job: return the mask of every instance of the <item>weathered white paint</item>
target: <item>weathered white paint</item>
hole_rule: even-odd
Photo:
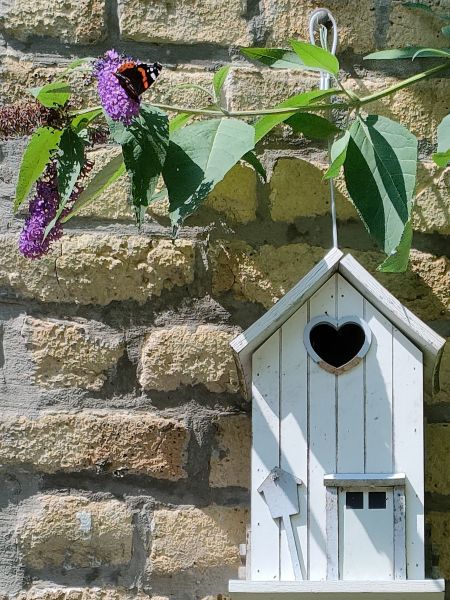
[[[336,471],[336,376],[326,371],[308,357],[309,371],[308,401],[309,407],[309,494],[308,498],[309,510],[309,580],[325,580],[327,576],[326,545],[326,491],[323,481],[323,474]],[[336,318],[336,300],[337,278],[334,274],[311,298],[309,302],[309,317],[313,318],[319,315],[327,314]]]
[[[307,500],[308,478],[307,448],[308,426],[307,403],[307,354],[303,342],[303,330],[307,323],[307,305],[305,305],[286,321],[281,330],[280,415],[280,467],[302,480],[303,484],[298,487],[299,513],[291,517],[291,523],[293,528],[301,571],[303,580],[307,578]],[[294,576],[286,536],[282,524],[280,544],[280,575],[282,580],[294,580]]]
[[[431,387],[436,387],[437,374],[436,369],[446,341],[404,306],[391,294],[348,253],[339,263],[339,271],[356,289],[362,293],[367,300],[395,325],[397,329],[409,338],[422,350],[424,359],[425,383]]]
[[[279,368],[280,332],[277,331],[253,354],[253,398],[252,421],[253,433],[252,456],[251,511],[251,532],[252,542],[251,579],[256,580],[279,580],[279,521],[273,519],[264,498],[258,489],[274,466],[279,466]]]
[[[423,393],[422,356],[420,350],[413,345],[401,332],[395,329],[393,336],[393,407],[394,411],[393,428],[394,452],[394,470],[406,472],[406,537],[407,577],[414,579],[424,578],[424,477],[423,428]]]
[[[410,599],[409,594],[420,594],[421,600],[427,600],[426,594],[430,594],[430,598],[436,599],[435,594],[442,594],[445,590],[445,582],[442,578],[433,580],[404,580],[376,581],[335,581],[269,582],[260,582],[232,580],[228,583],[230,592],[239,592],[263,594],[264,600],[269,600],[270,596],[265,595],[271,593],[282,596],[284,600],[291,600],[286,594],[314,594],[314,599],[319,600],[321,594],[328,594],[327,600],[339,598],[339,594],[363,595],[365,597],[375,597],[379,600],[384,600],[383,596],[395,594],[397,599],[402,600],[399,595],[403,594]],[[240,597],[233,595],[233,600]],[[299,596],[291,596],[297,600]],[[251,596],[244,597],[251,600]]]
[[[379,283],[348,253],[344,258],[341,251],[335,248],[329,251],[325,257],[283,297],[257,321],[230,343],[233,350],[238,368],[244,385],[243,390],[247,397],[251,399],[251,359],[253,352],[279,328],[337,271],[355,287],[375,308],[424,351],[425,373],[425,384],[436,387],[436,371],[446,341],[407,309]]]
[[[346,496],[348,490],[339,488],[339,564],[340,578],[344,580],[379,581],[386,581],[394,578],[394,559],[393,536],[394,525],[393,506],[393,488],[378,488],[377,490],[386,493],[386,509],[371,509],[368,505],[368,497],[370,492],[366,490],[359,491],[363,496],[363,508],[355,509],[346,506]]]
[[[291,518],[302,578],[318,583],[340,584],[338,576],[383,578],[370,590],[350,592],[355,594],[380,593],[387,577],[420,579],[424,577],[423,558],[423,477],[422,378],[421,353],[392,322],[406,330],[410,314],[403,321],[398,314],[398,303],[372,278],[350,257],[341,260],[340,252],[333,252],[297,286],[259,321],[233,343],[234,350],[253,379],[253,414],[251,566],[248,572],[255,585],[276,584],[266,594],[290,594],[297,592],[328,594],[323,588],[284,587],[290,581],[296,586],[288,540],[283,526],[271,517],[264,497],[256,490],[276,465],[304,482],[298,487],[299,513]],[[349,371],[336,375],[326,371],[308,356],[303,339],[305,329],[313,319],[325,315],[337,319],[351,315],[365,320],[372,331],[371,346],[361,362]],[[389,488],[391,513],[396,515],[379,524],[381,510],[372,509],[365,527],[357,519],[352,523],[339,514],[338,488]],[[418,327],[415,316],[413,340],[427,347],[428,357],[439,355],[439,336],[430,336],[426,326]],[[389,541],[389,549],[383,549],[385,561],[369,560],[375,571],[363,570],[368,553],[355,550],[367,543],[371,536],[377,545]],[[351,560],[352,570],[344,570],[344,547],[339,551],[339,538],[351,546],[360,565]],[[406,514],[401,517],[404,504],[397,492],[403,484],[406,490]],[[391,532],[378,538],[388,522]],[[431,590],[417,587],[417,593],[428,594]],[[244,594],[264,593],[249,588]],[[251,371],[244,365],[252,356]],[[411,593],[411,589],[403,588],[398,593]]]
[[[405,490],[404,484],[403,486],[394,487],[393,491],[394,495],[394,559],[395,579],[401,580],[406,579],[406,525],[405,521],[406,517]]]
[[[392,325],[378,310],[365,299],[364,306],[365,319],[372,331],[372,342],[370,351],[366,357],[365,364],[365,463],[364,472],[383,472],[388,473],[393,471],[392,438],[392,421],[393,417],[392,404],[392,359],[393,329]]]
[[[335,487],[328,487],[326,491],[326,523],[327,573],[327,580],[339,580],[339,517],[338,494],[338,489]]]
[[[364,409],[364,362],[360,362],[357,366],[337,377],[337,391],[336,395],[337,409],[337,472],[364,472],[364,424],[365,420]],[[363,316],[363,310],[364,298],[340,275],[336,275],[337,281],[337,315],[340,320],[347,315]]]
[[[405,484],[406,477],[404,473],[334,473],[324,475],[324,485],[331,487],[349,487],[353,488],[364,487],[380,487],[399,486]]]

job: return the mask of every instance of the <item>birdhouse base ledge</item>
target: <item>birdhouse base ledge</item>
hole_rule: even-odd
[[[342,600],[350,594],[354,600],[358,597],[370,598],[374,600],[387,600],[395,596],[395,600],[411,599],[409,595],[413,594],[415,598],[422,600],[444,600],[445,581],[441,579],[425,579],[422,580],[358,581],[269,581],[231,580],[229,584],[229,591],[232,596],[232,600],[274,600],[280,596],[285,600]]]

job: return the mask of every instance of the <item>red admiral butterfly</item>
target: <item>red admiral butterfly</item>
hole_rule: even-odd
[[[143,63],[127,62],[119,67],[115,75],[118,79],[120,84],[131,99],[139,102],[139,96],[152,85],[158,76],[162,68],[162,65],[156,62],[152,65],[148,65]]]

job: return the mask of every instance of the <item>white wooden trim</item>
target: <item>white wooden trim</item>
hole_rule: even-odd
[[[431,385],[435,390],[438,386],[437,368],[443,349],[446,340],[440,336],[404,306],[391,294],[348,253],[340,262],[338,269],[341,274],[359,291],[387,318],[406,336],[422,350],[424,357],[424,374],[427,385]]]
[[[338,249],[332,249],[316,266],[259,319],[244,332],[230,342],[243,382],[244,392],[247,398],[251,398],[251,354],[275,331],[283,325],[285,321],[317,291],[338,268],[339,261],[344,254]]]
[[[374,487],[391,487],[405,485],[406,477],[405,473],[395,473],[391,474],[383,473],[334,473],[324,475],[324,485],[328,487],[363,487],[367,488]]]
[[[309,471],[308,495],[309,513],[309,527],[308,531],[309,549],[308,555],[309,563],[309,580],[325,580],[327,576],[326,535],[326,489],[323,484],[323,477],[326,472],[336,472],[336,443],[337,439],[336,422],[336,376],[322,369],[309,357],[309,443],[308,451]],[[336,306],[337,276],[333,276],[313,295],[309,301],[310,318],[320,315],[327,314],[336,317]]]
[[[423,417],[423,391],[422,356],[420,350],[399,331],[395,329],[393,337],[393,412],[394,470],[407,473],[405,490],[406,498],[406,539],[407,577],[413,579],[420,579],[425,575],[424,544],[424,472]]]
[[[337,488],[329,487],[326,492],[326,534],[327,538],[326,542],[327,552],[327,580],[331,580],[335,581],[339,579],[339,527],[338,490]]]
[[[307,459],[308,455],[307,440],[308,419],[307,408],[307,353],[303,343],[302,334],[307,321],[307,305],[305,304],[285,322],[281,329],[280,388],[280,467],[303,481],[303,485],[297,487],[299,502],[299,513],[291,516],[291,522],[296,542],[297,552],[303,579],[307,578],[308,557],[307,552],[307,512],[308,468]],[[282,522],[280,534],[280,579],[285,580],[295,580],[286,534]]]
[[[280,332],[276,331],[253,355],[253,395],[252,428],[253,432],[251,482],[251,580],[279,580],[279,519],[273,519],[263,495],[258,492],[259,487],[274,467],[279,466],[279,366]],[[270,552],[266,551],[269,546]]]
[[[445,589],[445,581],[441,579],[425,579],[421,580],[358,581],[306,581],[294,582],[280,581],[276,582],[264,581],[255,582],[251,581],[233,580],[229,581],[229,589],[230,593],[237,592],[260,593],[267,594],[272,593],[276,594],[291,593],[309,593],[318,594],[322,593],[363,594],[375,595],[380,594],[413,593],[417,594],[426,593],[443,593]]]
[[[394,524],[394,578],[397,580],[402,580],[406,579],[406,540],[405,521],[406,517],[405,496],[405,490],[404,486],[396,486],[393,490]]]

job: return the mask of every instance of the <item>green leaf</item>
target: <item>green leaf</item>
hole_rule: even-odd
[[[178,113],[176,116],[169,121],[169,133],[173,133],[174,132],[178,129],[184,127],[184,125],[194,116],[190,113]]]
[[[203,121],[189,125],[175,132],[171,139],[166,161],[163,170],[163,177],[169,193],[170,211],[170,218],[175,228],[179,227],[186,217],[194,213],[214,187],[239,160],[254,147],[254,128],[240,120],[229,118],[222,118]]]
[[[51,108],[57,106],[64,106],[71,94],[70,86],[65,82],[53,82],[40,87],[31,88],[29,91],[44,107]]]
[[[69,200],[79,176],[85,161],[85,144],[82,138],[69,127],[64,130],[61,137],[58,153],[57,168],[57,177],[59,197],[58,209],[54,217],[47,226],[44,232],[44,240],[58,220],[66,206]]]
[[[293,40],[291,40],[290,43],[294,51],[302,61],[306,67],[316,70],[325,71],[333,75],[337,75],[339,68],[339,63],[337,59],[334,55],[318,46],[309,43]]]
[[[72,119],[71,124],[72,129],[77,133],[81,132],[84,129],[93,121],[103,112],[101,108],[96,108],[98,109],[93,109],[87,112],[77,115]]]
[[[405,225],[400,242],[396,250],[384,260],[382,264],[378,266],[377,270],[383,272],[397,273],[406,271],[408,265],[413,233],[411,221],[408,221]]]
[[[404,228],[410,218],[413,192],[415,186],[417,162],[417,141],[414,135],[400,124],[385,117],[370,114],[366,119],[359,118],[352,124],[344,167],[347,188],[352,200],[369,232],[388,255],[395,251],[400,243]]]
[[[312,113],[297,113],[286,120],[286,124],[290,126],[295,133],[301,133],[308,138],[317,139],[325,139],[335,135],[341,131],[336,125],[327,119]]]
[[[62,220],[63,224],[77,214],[86,206],[91,203],[124,174],[126,170],[122,154],[111,158],[107,164],[90,180],[88,184],[78,197],[70,212]]]
[[[425,51],[425,54],[421,57],[433,57],[433,54],[428,54],[429,50],[426,48],[418,46],[408,46],[410,47],[396,49],[384,50],[372,53],[364,57],[364,60],[383,60],[406,59],[413,58],[420,51]]]
[[[246,162],[255,169],[255,170],[262,178],[266,183],[267,179],[267,174],[263,166],[258,158],[254,152],[250,151],[242,156],[242,160]]]
[[[41,175],[54,152],[59,146],[62,131],[47,127],[41,127],[35,131],[30,140],[24,153],[21,164],[16,189],[16,195],[14,205],[14,210],[18,209],[27,196],[32,186]]]
[[[258,61],[267,66],[274,68],[284,69],[288,68],[305,70],[305,63],[299,58],[295,52],[289,51],[283,49],[267,48],[241,48],[241,53],[249,59]]]
[[[320,98],[323,98],[340,92],[340,90],[331,89],[329,90],[316,90],[299,94],[294,96],[279,104],[274,108],[296,108],[307,107],[307,105]],[[256,135],[254,140],[257,142],[269,132],[277,125],[285,121],[295,114],[295,112],[287,113],[268,115],[262,117],[254,123]]]
[[[215,93],[216,100],[219,100],[223,86],[230,70],[231,66],[227,65],[229,66],[224,66],[219,69],[214,75],[213,81],[213,85]]]
[[[433,14],[433,11],[431,7],[423,3],[417,2],[402,2],[403,6],[409,8],[422,10],[428,13]]]
[[[435,164],[442,168],[446,167],[450,162],[450,149],[444,152],[438,152],[433,154],[432,157]]]
[[[334,141],[331,147],[330,152],[331,164],[330,166],[324,175],[324,179],[334,178],[338,176],[339,172],[345,161],[347,153],[347,149],[350,138],[350,132],[345,130],[344,135]]]
[[[446,167],[450,160],[450,115],[445,116],[437,128],[437,138],[438,140],[437,153],[433,154],[433,159],[436,164],[441,167]]]
[[[423,48],[425,49],[418,50],[412,58],[413,60],[418,57],[436,57],[450,59],[450,49],[443,49]]]
[[[155,107],[142,104],[138,115],[128,127],[116,121],[112,121],[109,117],[107,119],[113,139],[122,146],[123,156],[126,168],[131,180],[132,200],[138,216],[143,214],[140,208],[148,206],[157,184],[167,154],[169,139],[168,119],[167,114]]]

